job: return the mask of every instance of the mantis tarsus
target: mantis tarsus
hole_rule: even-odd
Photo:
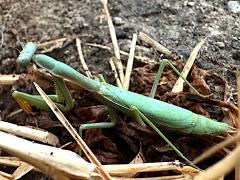
[[[61,110],[66,111],[70,110],[73,106],[73,101],[69,92],[64,82],[63,78],[65,78],[76,83],[83,88],[91,92],[95,93],[97,98],[104,104],[109,107],[110,118],[114,121],[92,124],[80,125],[80,132],[81,134],[83,129],[94,128],[105,128],[114,126],[116,122],[115,114],[115,110],[119,111],[134,118],[139,120],[141,122],[146,119],[156,126],[184,133],[189,133],[198,135],[207,134],[226,134],[230,128],[228,124],[215,121],[180,107],[157,100],[153,98],[163,69],[166,65],[170,65],[177,74],[181,76],[177,69],[167,60],[163,60],[159,68],[159,72],[151,92],[149,97],[125,90],[109,84],[102,80],[98,81],[88,78],[67,65],[48,56],[40,54],[34,55],[36,48],[34,43],[28,43],[20,54],[18,60],[19,63],[25,65],[33,58],[35,63],[39,66],[45,69],[52,74],[54,80],[56,85],[56,95],[49,95],[49,96]],[[18,91],[13,91],[13,98],[29,102],[31,106],[36,106],[43,109],[48,109],[47,105],[40,96],[26,94]],[[198,93],[185,78],[182,79],[196,92]]]

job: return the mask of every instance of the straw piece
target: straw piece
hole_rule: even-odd
[[[151,63],[156,64],[157,62],[147,57],[137,56],[135,54],[134,58],[139,61],[145,63]],[[112,48],[107,46],[102,45],[93,43],[86,43],[86,45],[93,47],[95,47],[103,49],[110,51],[112,50]],[[120,54],[127,56],[129,56],[129,53],[128,53],[124,51],[120,50]]]
[[[88,77],[90,78],[94,78],[93,77],[90,71],[89,70],[84,58],[81,46],[81,42],[79,38],[76,38],[76,44],[80,60],[81,63],[83,67],[83,69]]]
[[[238,68],[237,69],[236,75],[237,81],[237,95],[238,109],[238,117],[240,117],[240,67]],[[240,119],[238,119],[237,126],[237,128],[240,128]]]
[[[16,169],[12,175],[13,177],[13,179],[19,179],[23,176],[29,172],[33,169],[34,169],[34,167],[24,162],[22,163],[21,164],[17,169]]]
[[[48,41],[47,41],[37,44],[38,51],[42,53],[45,53],[52,52],[54,49],[61,48],[63,47],[65,42],[68,40],[74,40],[75,38],[75,36],[67,36],[69,37],[65,37],[61,38]]]
[[[181,73],[184,78],[186,78],[187,77],[190,70],[193,65],[199,51],[202,46],[207,38],[207,37],[205,38],[197,44],[191,53]],[[182,92],[183,90],[183,86],[184,80],[180,77],[179,77],[174,86],[175,87],[173,87],[171,92],[176,93]]]
[[[191,180],[192,178],[188,176],[182,175],[174,175],[170,176],[171,175],[167,176],[163,176],[155,177],[139,178],[127,178],[119,177],[115,177],[115,180]]]
[[[177,161],[173,162],[165,162],[149,163],[131,164],[127,164],[109,165],[104,165],[104,167],[111,175],[116,176],[117,176],[129,173],[129,174],[131,173],[150,172],[164,171],[173,170],[183,174],[187,174],[185,171],[188,170],[187,172],[191,175],[193,175],[199,172],[200,171],[196,169],[188,166],[181,166],[181,163]]]
[[[16,83],[17,80],[19,80],[20,75],[15,75],[13,74],[9,75],[5,75],[1,74],[0,77],[0,85],[14,85],[12,84]]]
[[[18,167],[22,165],[23,164],[24,164],[26,163],[22,161],[15,157],[9,156],[1,156],[0,159],[0,164],[2,165],[14,167]],[[33,167],[33,168],[35,171],[39,171],[39,170]],[[29,163],[28,165],[30,166]]]
[[[124,82],[123,84],[123,88],[127,90],[129,89],[130,78],[132,70],[133,65],[134,55],[136,44],[137,38],[137,34],[134,33],[132,39],[130,50],[129,56],[126,69]]]
[[[216,179],[220,178],[230,172],[234,167],[238,162],[239,164],[240,156],[240,145],[238,145],[232,152],[223,159],[217,163],[213,165],[204,171],[200,172],[194,179],[195,180],[212,179]]]
[[[220,143],[215,145],[199,156],[192,162],[195,164],[197,164],[201,162],[207,158],[211,156],[215,153],[222,149],[224,147],[239,140],[240,140],[240,130],[236,135],[232,136],[230,136],[226,139]]]
[[[103,168],[101,164],[86,144],[79,135],[68,121],[63,114],[51,100],[38,85],[38,84],[34,82],[34,84],[37,90],[44,100],[45,101],[56,116],[68,131],[81,148],[85,154],[92,163],[96,165],[96,168],[99,173],[100,174],[106,179],[111,179],[111,177]]]
[[[30,164],[40,170],[47,175],[63,180],[71,178],[74,179],[89,179],[91,175],[95,173],[96,166],[93,164],[87,162],[75,153],[68,150],[63,150],[59,148],[53,147],[48,145],[38,144],[0,131],[0,148],[4,151],[15,156],[24,161]]]
[[[1,176],[9,180],[9,179],[13,179],[12,175],[4,172],[2,171],[0,171],[0,176]]]
[[[31,128],[29,127],[21,126],[11,123],[6,122],[4,121],[0,121],[0,130],[14,134],[18,136],[20,136],[38,141],[56,146],[59,145],[59,139],[55,135],[44,130]]]
[[[1,175],[1,171],[0,173],[0,179],[3,180],[8,180],[12,178],[13,177],[6,178],[5,176]]]
[[[120,59],[120,52],[115,31],[115,29],[110,15],[107,5],[108,1],[106,0],[101,0],[102,4],[103,4],[104,10],[107,20],[109,28],[111,38],[116,59],[114,59],[114,62],[118,71],[121,83],[125,82],[124,81],[124,76],[123,67],[122,63]]]
[[[238,121],[236,121],[237,128],[238,128],[240,132],[240,118],[239,120],[240,114],[240,68],[237,68],[236,76],[237,80],[237,94],[238,110]],[[239,180],[240,178],[240,161],[235,167],[235,180]],[[240,142],[240,141],[238,141],[237,143],[239,146]]]
[[[116,79],[117,86],[121,88],[122,88],[122,84],[118,76],[118,74],[116,68],[114,64],[114,60],[112,60],[116,58],[113,57],[112,58],[111,57],[109,61],[112,71],[113,69],[115,79]]]
[[[143,41],[148,44],[149,44],[154,48],[160,52],[166,55],[167,56],[171,56],[173,53],[165,47],[151,38],[149,36],[142,32],[139,32],[139,36],[138,34],[139,39]]]
[[[36,168],[49,175],[52,177],[56,175],[62,175],[66,177],[75,177],[75,179],[84,178],[89,178],[93,176],[93,175],[98,176],[95,172],[96,168],[94,164],[87,162],[75,153],[70,151],[45,145],[34,143],[24,139],[2,132],[0,132],[0,146],[4,151],[8,152],[32,165]],[[172,170],[181,174],[188,175],[193,177],[200,171],[188,166],[184,166],[178,161],[173,162],[164,162],[150,163],[128,164],[121,164],[103,165],[104,169],[109,172],[113,176],[126,176],[130,173],[151,172],[156,172]],[[20,166],[23,162],[15,158],[11,157],[0,157],[0,164],[11,166]]]

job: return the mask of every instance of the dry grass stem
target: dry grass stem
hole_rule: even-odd
[[[69,179],[69,177],[77,179],[89,179],[92,174],[94,174],[96,167],[94,164],[87,162],[75,153],[68,150],[62,150],[62,149],[46,145],[38,144],[0,131],[0,148],[4,151],[15,156],[24,161],[35,167],[41,171],[45,174],[53,178],[58,179]]]
[[[195,175],[200,171],[196,169],[188,166],[181,166],[181,163],[176,161],[177,162],[168,162],[150,163],[131,164],[127,164],[109,165],[104,165],[104,167],[111,175],[116,176],[117,176],[129,173],[129,174],[134,173],[147,172],[151,172],[164,171],[173,170],[183,174],[187,174],[186,171],[189,172],[189,175]]]
[[[239,120],[240,114],[240,68],[237,68],[236,76],[237,82],[237,94],[238,110],[238,121],[236,122],[238,130],[240,131],[240,118]],[[235,168],[235,180],[239,180],[240,178],[240,162],[238,163],[237,164]],[[240,141],[238,141],[237,143],[239,146],[240,142]]]
[[[215,145],[199,156],[194,160],[193,161],[194,164],[197,164],[201,162],[211,156],[215,153],[222,149],[224,147],[232,143],[236,143],[235,142],[240,140],[240,130],[236,135],[232,136],[230,136],[226,139],[220,143]]]
[[[112,59],[111,57],[109,61],[110,65],[110,66],[112,70],[114,73],[114,78],[115,76],[117,86],[121,88],[123,87],[121,82],[118,76],[117,70],[114,64],[113,59],[115,59],[115,57],[112,57]]]
[[[81,46],[81,42],[79,38],[76,38],[76,44],[80,60],[80,61],[82,65],[83,69],[88,77],[90,78],[94,78],[93,77],[90,71],[89,70],[84,58]]]
[[[129,88],[130,78],[133,66],[134,55],[136,44],[137,38],[137,34],[134,33],[133,35],[130,49],[129,56],[126,69],[124,81],[123,86],[124,89],[128,90]]]
[[[186,78],[189,72],[193,65],[198,53],[205,41],[207,37],[205,38],[197,44],[191,53],[181,73],[183,77],[185,77]],[[184,80],[180,77],[179,77],[174,86],[172,89],[173,94],[174,93],[178,93],[183,91],[183,86]]]
[[[62,48],[64,44],[64,42],[65,42],[71,38],[72,39],[76,38],[74,36],[70,36],[68,37],[61,38],[53,40],[52,40],[45,42],[37,44],[38,50],[42,53],[52,52],[54,49],[58,48]]]
[[[171,57],[171,56],[173,53],[165,47],[151,38],[149,36],[142,32],[141,31],[138,35],[139,39],[150,45],[157,50],[162,53],[169,57]]]
[[[0,171],[0,178],[2,176],[3,177],[9,180],[9,179],[13,179],[13,176],[10,174],[6,173],[2,171]]]
[[[34,84],[37,90],[44,100],[45,101],[56,116],[68,131],[81,148],[85,154],[92,163],[96,165],[96,168],[99,173],[100,174],[106,179],[111,179],[111,177],[103,168],[101,164],[89,148],[79,135],[68,121],[63,114],[51,100],[38,85],[38,84],[34,82]]]
[[[238,162],[239,164],[240,156],[240,145],[238,145],[232,152],[220,161],[217,163],[213,165],[204,171],[200,172],[194,179],[195,180],[212,179],[216,179],[220,178],[228,173],[235,167]]]
[[[135,55],[134,58],[135,59],[140,62],[145,63],[151,63],[156,64],[157,62],[147,57],[139,56]],[[112,50],[112,48],[110,47],[98,44],[90,43],[86,43],[87,47],[88,46],[104,49],[107,50],[111,52]],[[125,56],[129,56],[129,53],[128,53],[124,51],[120,50],[120,54],[124,55]]]
[[[33,169],[34,169],[34,167],[24,162],[22,163],[21,164],[17,169],[16,169],[12,175],[13,179],[19,179],[23,176],[29,172]]]
[[[44,173],[54,178],[67,179],[67,178],[78,179],[101,178],[96,172],[96,165],[87,162],[75,153],[71,151],[45,145],[34,143],[24,139],[2,132],[0,132],[0,148],[5,151],[21,159],[30,164]],[[123,164],[103,165],[104,169],[113,176],[125,176],[132,173],[136,174],[142,172],[155,172],[172,170],[179,173],[183,175],[187,175],[193,177],[199,172],[198,170],[188,166],[183,166],[180,162],[177,161],[173,162],[146,163],[134,164]],[[26,172],[30,169],[29,164],[25,166],[23,162],[15,158],[5,157],[1,157],[0,162],[6,165],[13,166],[17,167],[23,165],[22,167]]]
[[[123,67],[120,57],[120,52],[115,31],[115,30],[110,14],[107,6],[108,2],[107,0],[101,0],[102,4],[103,4],[104,10],[107,20],[109,28],[111,38],[116,59],[114,59],[114,62],[118,71],[121,83],[123,84],[124,80],[124,76]]]
[[[237,82],[237,95],[238,109],[238,117],[240,117],[240,68],[237,68],[236,76]],[[237,126],[237,128],[240,128],[240,119],[238,119]]]
[[[3,180],[8,180],[12,178],[7,178],[4,176],[0,175],[0,179]]]
[[[17,125],[12,123],[9,123],[4,121],[0,121],[0,130],[6,132],[14,134],[18,136],[24,137],[27,138],[38,141],[56,146],[59,144],[59,139],[55,135],[44,130],[33,128],[22,126]]]
[[[139,178],[130,178],[116,177],[115,180],[188,180],[192,179],[191,177],[183,175],[173,175],[171,176],[165,176],[155,177]]]
[[[6,119],[12,118],[13,117],[22,112],[23,112],[23,109],[18,109],[10,113],[6,116]]]
[[[14,167],[18,167],[21,166],[22,163],[26,163],[22,161],[15,157],[7,156],[0,156],[0,164],[2,165]]]
[[[0,77],[0,85],[14,85],[12,84],[16,83],[17,80],[19,80],[20,75],[15,75],[13,74],[9,75],[5,75],[1,74]]]
[[[67,38],[63,37],[65,38],[61,38],[53,40],[48,41],[41,43],[40,42],[37,46],[39,50],[40,48],[40,50],[45,48],[49,46],[53,46],[55,44],[61,43],[67,40]]]

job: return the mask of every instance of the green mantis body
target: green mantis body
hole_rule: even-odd
[[[48,56],[40,54],[33,55],[34,53],[31,54],[26,58],[29,62],[29,58],[33,58],[35,63],[39,66],[45,69],[52,74],[56,83],[59,83],[61,88],[57,88],[57,91],[62,91],[62,93],[65,93],[65,97],[69,97],[70,95],[64,90],[67,89],[63,79],[64,78],[74,82],[81,87],[91,92],[95,93],[97,97],[102,103],[111,108],[119,111],[125,114],[132,116],[132,107],[135,107],[149,119],[154,124],[159,127],[174,130],[179,132],[199,135],[206,134],[225,134],[228,132],[229,128],[228,124],[215,121],[211,119],[205,117],[201,115],[196,114],[186,109],[139,94],[122,89],[104,82],[100,82],[89,78],[83,75],[67,65]],[[29,102],[33,106],[37,106],[44,109],[48,108],[46,104],[42,103],[41,97],[36,96],[33,100],[32,96],[27,94],[16,91],[13,92],[13,97],[18,98],[24,99]],[[72,102],[67,106],[63,106],[57,103],[59,99],[52,95],[51,95],[60,109],[65,110],[70,110],[73,106]],[[65,104],[67,103],[65,98]]]

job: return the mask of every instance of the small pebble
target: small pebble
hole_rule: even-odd
[[[192,6],[190,7],[194,6],[195,2],[191,1],[193,2],[189,2],[188,1],[187,6]]]
[[[114,24],[116,25],[120,25],[124,24],[124,22],[122,18],[118,17],[114,17],[113,20]]]
[[[225,46],[226,45],[222,42],[216,42],[216,45],[220,48],[224,48]]]
[[[239,1],[230,1],[226,4],[228,5],[228,10],[233,13],[239,13],[240,11],[240,5]]]

